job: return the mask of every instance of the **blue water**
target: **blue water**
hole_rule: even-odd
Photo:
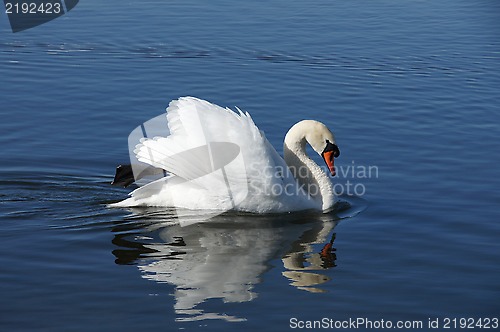
[[[33,29],[12,34],[5,13],[0,21],[1,116],[0,127],[0,329],[7,331],[120,331],[196,329],[289,330],[291,317],[304,320],[359,318],[424,321],[451,318],[492,318],[500,316],[500,228],[499,219],[500,187],[498,141],[500,134],[500,3],[493,1],[262,1],[239,3],[232,1],[146,1],[109,2],[82,0],[69,14]],[[184,227],[172,225],[174,210],[128,210],[107,208],[105,204],[125,198],[129,190],[110,186],[115,166],[128,160],[127,134],[143,122],[162,113],[170,100],[189,94],[225,106],[236,106],[251,113],[255,122],[281,154],[283,136],[292,124],[304,118],[318,119],[333,129],[342,153],[336,164],[340,167],[377,167],[371,177],[348,173],[333,179],[345,189],[348,180],[365,191],[341,195],[345,207],[336,213],[257,216],[228,213],[211,222]],[[323,256],[319,253],[333,238],[335,251]]]

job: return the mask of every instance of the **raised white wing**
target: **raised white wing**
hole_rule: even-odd
[[[161,168],[181,179],[176,179],[177,187],[166,185],[174,179],[164,180],[160,179],[157,184],[148,185],[133,192],[130,199],[123,201],[122,205],[171,205],[179,207],[196,208],[234,209],[256,212],[274,212],[296,210],[313,207],[312,202],[307,200],[307,195],[297,185],[286,164],[255,124],[249,114],[237,109],[238,113],[193,97],[183,97],[170,103],[167,109],[167,119],[169,135],[165,137],[143,138],[134,150],[136,157],[139,161],[157,168]],[[283,191],[293,189],[290,193]]]

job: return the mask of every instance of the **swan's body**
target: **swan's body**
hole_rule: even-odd
[[[286,135],[284,145],[284,159],[280,157],[261,131],[256,126],[248,113],[237,113],[202,100],[190,97],[185,97],[171,102],[167,110],[167,120],[170,133],[167,137],[143,138],[134,151],[137,161],[168,171],[169,175],[154,181],[131,192],[129,198],[112,205],[121,207],[140,206],[166,206],[189,209],[212,210],[234,210],[258,213],[287,212],[311,209],[326,211],[330,209],[335,202],[333,186],[328,176],[305,152],[306,142],[310,144],[317,153],[322,155],[334,175],[333,157],[339,155],[333,134],[322,123],[312,120],[303,120],[292,127]]]

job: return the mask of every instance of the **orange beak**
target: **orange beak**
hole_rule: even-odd
[[[334,151],[327,151],[322,153],[323,158],[330,171],[332,176],[334,176],[336,175],[336,171],[334,163],[335,155]]]

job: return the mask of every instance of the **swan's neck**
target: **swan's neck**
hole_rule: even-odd
[[[309,157],[306,152],[306,144],[307,142],[305,133],[298,128],[292,127],[285,137],[284,146],[284,159],[298,183],[311,198],[321,203],[323,211],[327,210],[333,206],[335,199],[332,183],[327,175],[320,167],[320,166]]]

